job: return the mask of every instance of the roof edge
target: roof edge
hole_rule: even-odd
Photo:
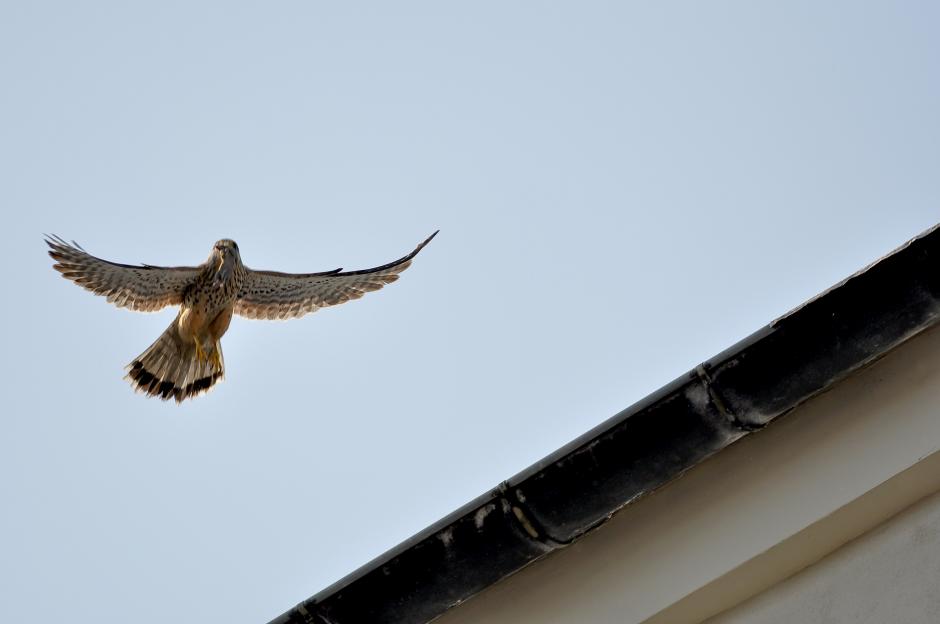
[[[593,530],[625,506],[650,493],[733,442],[761,428],[940,321],[940,223],[607,420],[271,621],[270,624],[426,623],[494,583]]]

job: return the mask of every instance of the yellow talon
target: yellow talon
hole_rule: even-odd
[[[194,341],[196,352],[197,361],[206,361],[208,358],[206,354],[202,348],[198,339],[194,335]]]
[[[221,360],[220,352],[217,344],[212,353],[212,360],[217,371],[221,372],[223,367]]]

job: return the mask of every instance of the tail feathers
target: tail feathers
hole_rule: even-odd
[[[172,398],[178,403],[207,391],[224,377],[224,366],[218,367],[212,360],[212,349],[218,350],[218,362],[222,362],[221,345],[217,342],[206,352],[210,357],[204,360],[199,360],[194,343],[186,344],[180,339],[175,322],[145,351],[128,365],[126,379],[134,386],[136,391],[141,391],[151,396],[158,396],[165,401]]]

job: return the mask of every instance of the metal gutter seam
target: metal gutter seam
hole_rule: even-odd
[[[276,619],[270,624],[419,624],[428,622],[499,580],[573,542],[600,525],[625,506],[649,494],[733,442],[757,430],[940,321],[940,231],[935,227],[630,407]]]
[[[740,420],[724,402],[714,385],[704,362],[695,369],[695,374],[707,390],[710,399],[720,413],[735,427],[746,433],[758,430],[763,426]]]

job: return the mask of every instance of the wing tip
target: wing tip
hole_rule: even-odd
[[[63,253],[69,251],[87,253],[75,240],[69,242],[55,234],[51,234],[43,233],[44,240],[50,249],[49,253],[51,256],[54,252]]]
[[[43,233],[44,241],[50,248],[54,249],[62,245],[64,242],[60,237],[54,234]]]
[[[415,250],[415,254],[425,247],[432,240],[437,236],[441,229],[437,229],[421,243],[419,245]]]
[[[62,266],[58,262],[65,260],[65,254],[68,250],[68,244],[57,235],[43,233],[44,241],[48,247],[47,253],[57,263],[52,266],[59,271],[63,271]]]
[[[436,230],[416,247],[412,252],[397,262],[402,264],[411,260],[427,245],[435,238],[440,231],[440,229]]]

